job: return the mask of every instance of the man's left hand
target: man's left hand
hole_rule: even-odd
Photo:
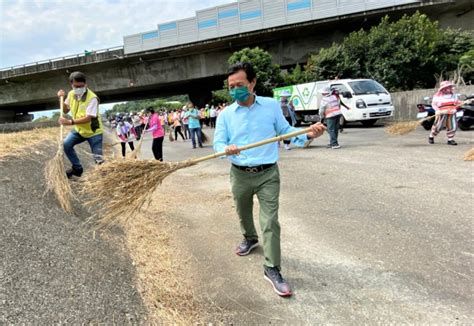
[[[326,129],[326,128],[322,123],[318,122],[310,126],[311,130],[307,135],[310,139],[316,138],[322,135]]]
[[[63,117],[60,117],[58,120],[59,124],[64,125],[72,125],[72,121],[67,119]]]

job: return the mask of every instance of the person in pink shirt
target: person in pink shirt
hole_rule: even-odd
[[[149,117],[149,127],[145,132],[152,132],[153,141],[152,146],[152,151],[154,156],[156,160],[163,161],[163,150],[164,130],[159,118],[158,112],[157,114],[151,106],[145,110]]]

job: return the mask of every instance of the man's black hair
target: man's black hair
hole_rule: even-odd
[[[153,114],[155,113],[154,109],[152,107],[148,107],[148,109],[147,107],[145,111]]]
[[[69,80],[71,84],[73,81],[86,83],[86,75],[84,73],[77,71],[70,73]]]
[[[256,78],[256,74],[254,69],[251,63],[247,62],[239,62],[230,66],[227,72],[227,78],[232,75],[242,70],[246,73],[247,79],[250,83],[251,82]]]

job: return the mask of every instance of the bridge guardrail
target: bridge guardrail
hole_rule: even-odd
[[[123,46],[118,46],[116,47],[92,51],[86,51],[83,53],[71,55],[49,59],[5,68],[0,68],[0,79],[4,79],[35,73],[46,71],[66,68],[80,64],[84,64],[103,61],[118,58],[122,58],[124,54]]]

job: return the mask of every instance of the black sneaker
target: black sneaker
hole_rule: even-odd
[[[449,145],[455,145],[453,146],[459,145],[453,140],[448,140],[447,143]]]
[[[249,254],[254,249],[258,247],[258,240],[256,239],[249,240],[245,238],[244,238],[240,245],[236,248],[235,253],[240,256],[245,256]]]
[[[81,176],[83,172],[83,168],[82,167],[80,168],[73,168],[66,170],[67,178],[70,179],[74,176],[77,177],[81,177]]]
[[[434,137],[429,137],[428,142],[430,144],[434,144]]]
[[[264,266],[264,279],[268,281],[272,284],[274,291],[279,295],[285,297],[291,296],[292,292],[290,287],[288,283],[284,280],[278,268],[274,267],[270,267]]]

